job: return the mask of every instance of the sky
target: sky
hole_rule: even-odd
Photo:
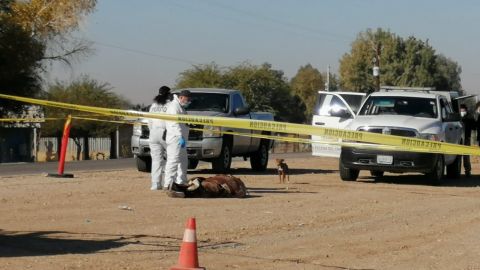
[[[69,82],[85,74],[96,80],[109,83],[115,92],[125,97],[135,104],[140,103],[149,104],[161,85],[174,86],[179,74],[194,65],[214,62],[225,67],[248,61],[252,64],[271,63],[274,69],[282,69],[289,80],[295,75],[299,67],[309,63],[323,72],[331,65],[331,73],[338,73],[339,61],[343,54],[349,52],[351,44],[359,32],[380,27],[404,37],[412,36],[428,41],[440,53],[459,63],[462,68],[462,86],[469,93],[480,94],[480,1],[408,0],[240,0],[98,0],[96,11],[85,18],[76,36],[91,41],[93,53],[75,62],[71,68],[61,64],[54,64],[44,78],[49,84],[57,80]]]

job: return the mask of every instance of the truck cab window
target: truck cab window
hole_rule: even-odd
[[[348,111],[348,109],[344,102],[338,97],[336,95],[326,94],[320,94],[318,97],[315,107],[315,111],[314,113],[320,116],[331,116],[331,111],[335,112],[343,110]]]
[[[444,98],[440,99],[441,111],[442,119],[446,119],[448,115],[452,113],[452,109],[450,107],[448,103]]]
[[[233,110],[234,110],[238,108],[240,108],[245,107],[242,97],[238,94],[234,94],[233,97],[233,106],[232,104]]]
[[[338,97],[337,96],[333,96],[332,100],[331,100],[328,113],[329,113],[330,116],[333,113],[341,111],[347,111],[348,113],[348,109],[344,102]]]

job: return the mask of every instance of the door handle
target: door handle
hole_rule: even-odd
[[[323,122],[315,122],[315,125],[320,125],[318,126],[325,125],[325,123]]]

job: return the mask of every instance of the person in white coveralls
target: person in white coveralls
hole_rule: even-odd
[[[173,197],[184,197],[184,193],[177,190],[177,186],[186,186],[188,182],[187,179],[187,175],[188,159],[186,146],[189,132],[189,128],[187,124],[171,121],[166,121],[166,127],[167,131],[166,135],[167,151],[167,159],[165,171],[165,177],[163,187],[169,191],[169,195],[173,195]],[[166,113],[177,115],[186,114],[186,108],[190,105],[191,93],[187,90],[183,90],[179,93],[174,95],[172,100],[169,105]]]
[[[148,124],[150,133],[149,138],[149,143],[151,154],[152,163],[151,170],[151,190],[157,190],[162,188],[162,175],[164,179],[164,175],[166,160],[166,149],[167,147],[165,139],[166,131],[166,121],[158,119],[149,119]],[[149,112],[154,113],[161,113],[165,114],[171,99],[170,87],[163,86],[159,90],[159,94],[154,99],[154,103],[150,107]]]

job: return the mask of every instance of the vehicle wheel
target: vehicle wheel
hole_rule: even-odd
[[[250,159],[251,168],[255,171],[264,171],[267,169],[269,156],[269,152],[268,148],[269,142],[268,140],[261,140],[259,148],[257,151],[251,154]]]
[[[461,155],[457,155],[454,162],[451,164],[447,166],[447,177],[456,179],[460,177],[461,175],[462,157]]]
[[[195,170],[198,165],[199,163],[199,160],[195,159],[188,159],[188,169],[193,170],[194,168]]]
[[[384,171],[370,171],[371,175],[372,176],[378,178],[380,178],[384,176]]]
[[[231,148],[231,141],[227,139],[224,139],[224,141],[220,155],[220,156],[212,161],[212,168],[215,172],[220,173],[225,173],[229,171],[231,166],[232,157]]]
[[[143,172],[151,172],[151,166],[152,160],[151,162],[151,157],[136,157],[137,170]]]
[[[443,155],[439,155],[437,159],[437,161],[434,167],[431,172],[426,175],[429,179],[429,180],[432,184],[437,185],[441,184],[442,180],[444,176],[445,168],[444,158]]]
[[[360,170],[352,169],[344,167],[344,166],[342,161],[340,157],[339,166],[340,176],[343,181],[356,181],[357,177],[358,178]]]

